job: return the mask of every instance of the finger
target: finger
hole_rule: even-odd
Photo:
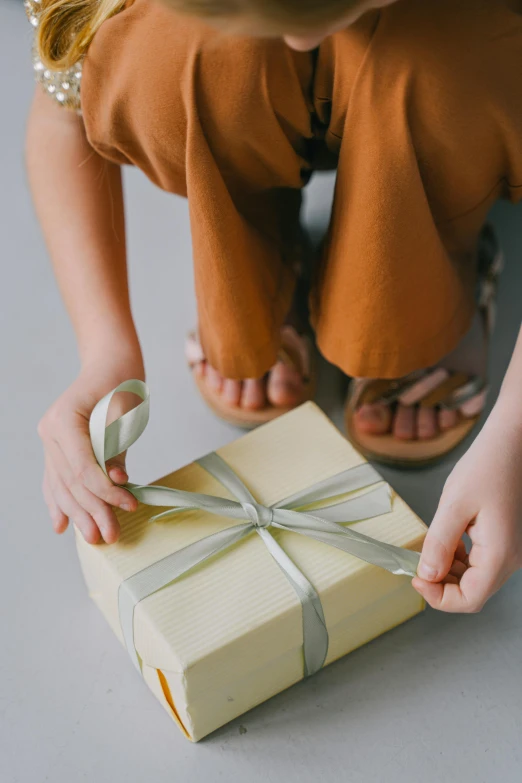
[[[446,584],[458,584],[460,580],[456,575],[451,574],[451,572],[444,578],[443,583]]]
[[[420,580],[417,576],[412,582],[415,589],[427,600],[426,595],[433,583]],[[450,572],[444,579],[441,583],[436,583],[436,587],[437,586],[443,587],[445,585],[458,585],[460,581],[460,578]]]
[[[58,505],[67,516],[80,531],[87,543],[94,544],[99,543],[101,536],[99,528],[91,516],[79,505],[60,478],[56,472],[50,475],[52,491]]]
[[[70,466],[76,481],[86,486],[92,494],[111,505],[119,507],[127,511],[134,511],[137,507],[137,501],[129,492],[122,488],[114,485],[101,469],[97,463],[92,450],[90,439],[85,430],[76,425],[66,427],[60,437],[58,445]]]
[[[455,552],[455,559],[463,563],[467,566],[469,564],[469,560],[468,555],[464,541],[462,539],[457,543],[457,548]]]
[[[57,445],[51,448],[53,455],[53,467],[77,503],[94,521],[98,527],[106,543],[113,543],[118,539],[120,530],[119,524],[113,511],[109,505],[89,491],[85,486],[76,479],[62,452]]]
[[[448,576],[451,575],[460,579],[467,570],[467,565],[461,561],[456,559],[452,565],[449,572]]]
[[[460,507],[457,503],[448,501],[443,495],[436,513],[427,533],[422,550],[420,562],[417,573],[420,578],[432,582],[440,582],[448,573],[454,561],[459,543],[466,529],[471,521],[471,516],[468,510]]]
[[[490,596],[499,589],[504,580],[498,581],[496,573],[471,566],[464,574],[457,584],[451,582],[433,583],[415,577],[412,583],[415,588],[432,608],[453,613],[474,613],[480,611]]]
[[[54,531],[58,534],[62,534],[68,528],[68,518],[59,507],[52,492],[49,481],[47,468],[46,467],[42,488],[45,501],[49,511]]]
[[[106,503],[95,496],[83,485],[78,483],[70,485],[69,489],[74,498],[81,507],[92,517],[99,529],[105,542],[110,544],[118,540],[120,532],[120,526],[116,517],[111,507]]]
[[[125,463],[126,457],[126,453],[124,453],[116,456],[107,462],[107,469],[109,477],[115,484],[124,484],[128,482],[129,478],[126,469]]]

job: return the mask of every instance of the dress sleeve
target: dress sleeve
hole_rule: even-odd
[[[82,72],[82,61],[79,62],[69,69],[62,71],[50,70],[41,62],[36,43],[37,30],[40,22],[41,8],[41,0],[24,0],[24,5],[27,17],[34,29],[34,33],[32,53],[33,67],[36,80],[56,103],[81,114],[80,91]]]

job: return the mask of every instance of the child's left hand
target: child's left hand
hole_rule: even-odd
[[[472,445],[456,465],[445,484],[438,508],[426,537],[417,576],[413,580],[413,586],[433,608],[449,612],[477,612],[522,564],[522,427],[514,423],[512,416],[497,404],[490,417]],[[462,537],[466,531],[471,539],[472,547],[467,557]]]

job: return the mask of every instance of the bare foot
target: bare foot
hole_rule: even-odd
[[[390,433],[399,440],[428,440],[456,426],[463,416],[455,410],[439,410],[435,407],[425,407],[409,404],[407,398],[393,406],[385,403],[362,404],[354,413],[354,426],[361,434],[372,435],[384,435]],[[439,377],[434,379],[434,385],[447,377],[445,370],[462,371],[470,376],[477,375],[485,377],[485,361],[486,353],[483,326],[478,313],[472,326],[457,348],[440,363],[436,372]]]
[[[460,414],[455,411],[449,411],[402,405],[400,404],[393,410],[389,405],[375,403],[363,405],[355,412],[354,419],[355,427],[362,433],[373,435],[383,435],[391,432],[395,437],[401,440],[428,440],[440,433],[454,427],[460,420]]]
[[[246,410],[258,410],[263,408],[269,403],[276,407],[291,407],[299,405],[303,401],[305,394],[305,383],[301,372],[279,360],[266,376],[260,379],[246,379],[241,381],[225,378],[204,360],[196,366],[195,371],[204,378],[211,391],[218,394],[232,407],[240,407]]]

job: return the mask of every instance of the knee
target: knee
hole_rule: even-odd
[[[220,170],[235,175],[246,171],[249,179],[261,187],[300,187],[303,164],[304,137],[310,134],[309,94],[312,77],[312,60],[309,54],[291,52],[281,40],[226,36],[190,18],[178,17],[163,5],[137,3],[106,22],[98,32],[86,58],[82,88],[82,104],[90,143],[107,157],[120,157],[139,167],[157,184],[164,189],[186,195],[186,170],[192,155],[198,157],[204,144]]]
[[[136,3],[103,23],[91,44],[84,62],[81,101],[89,142],[106,157],[120,158],[139,167],[160,187],[177,192],[184,190],[179,178],[184,170],[190,116],[194,100],[191,95],[193,71],[197,68],[200,53],[216,34],[197,21],[177,17],[163,4]]]
[[[223,171],[248,172],[249,179],[263,188],[302,186],[302,169],[308,165],[306,139],[311,138],[310,99],[313,70],[310,54],[293,52],[280,40],[225,36],[220,36],[204,41],[188,66],[185,75],[185,85],[191,84],[187,104],[192,115],[192,127],[200,126],[216,160]]]

